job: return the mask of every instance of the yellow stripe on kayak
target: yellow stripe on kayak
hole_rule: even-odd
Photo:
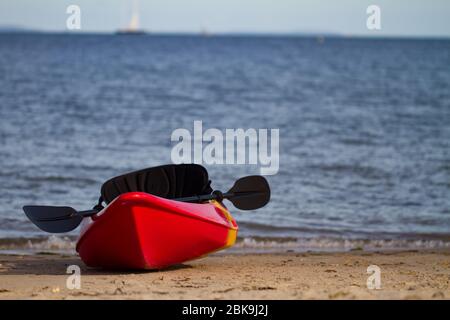
[[[222,204],[215,200],[210,201],[216,208],[220,209],[226,218],[228,220],[230,229],[229,228],[228,232],[225,245],[219,249],[217,250],[222,250],[227,248],[230,247],[235,244],[237,236],[237,228],[233,225],[232,220],[233,222],[233,218],[231,214]]]
[[[215,200],[211,200],[210,202],[217,208],[221,210],[221,211],[225,216],[228,221],[231,225],[231,227],[236,228],[232,225],[233,217],[232,218],[231,214],[222,204]]]
[[[235,229],[230,229],[228,232],[226,243],[224,247],[221,249],[224,249],[233,246],[235,244],[237,236],[237,230]]]

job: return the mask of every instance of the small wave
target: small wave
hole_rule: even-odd
[[[110,166],[106,166],[90,164],[91,165],[75,164],[68,164],[70,165],[65,165],[61,166],[62,169],[70,171],[75,170],[73,171],[89,172],[93,172],[97,173],[100,171],[106,171],[113,170],[114,168]]]
[[[17,176],[17,173],[15,172],[0,171],[0,176],[3,177],[12,177]]]
[[[244,221],[240,221],[238,226],[246,228],[250,230],[264,232],[278,231],[282,231],[289,232],[287,231],[301,232],[312,231],[309,229],[304,227],[290,226],[285,226],[266,224],[254,222]]]
[[[247,251],[293,251],[297,252],[314,251],[343,251],[362,250],[371,251],[378,250],[433,249],[441,249],[450,248],[450,241],[442,240],[424,240],[402,239],[347,239],[325,238],[312,238],[306,239],[284,238],[246,237],[236,243],[235,248]]]
[[[383,231],[379,230],[375,231],[365,229],[363,230],[355,230],[355,228],[342,226],[338,228],[334,228],[330,225],[326,226],[300,226],[274,225],[255,222],[241,221],[239,223],[241,236],[253,238],[255,236],[259,238],[264,237],[290,238],[301,239],[352,239],[386,240],[419,241],[421,240],[450,242],[450,233],[419,233],[395,231]],[[402,223],[410,223],[415,222],[425,226],[428,225],[433,226],[437,224],[439,220],[429,218],[413,219],[406,217],[402,219]],[[382,224],[385,220],[377,218],[373,218],[365,222],[369,224]]]
[[[10,251],[8,250],[31,252],[50,252],[71,253],[75,252],[76,237],[64,236],[64,237],[52,235],[47,238],[8,238],[0,239],[0,250],[3,251]]]
[[[236,244],[229,250],[236,252],[276,252],[325,252],[329,251],[334,252],[352,251],[356,250],[373,251],[398,250],[450,249],[450,240],[422,239],[354,239],[326,238],[305,238],[283,237],[244,237],[237,240]],[[47,238],[8,238],[0,239],[0,252],[35,253],[52,253],[75,254],[76,236],[58,236],[52,235]]]
[[[450,163],[442,165],[438,168],[438,172],[450,173]]]
[[[317,169],[323,172],[331,172],[339,174],[351,174],[356,175],[362,178],[376,180],[385,179],[390,177],[390,174],[382,169],[371,166],[358,165],[338,164],[321,164],[319,165],[313,165],[309,167],[312,169]]]
[[[86,178],[73,177],[63,176],[34,176],[32,177],[24,177],[25,180],[32,182],[49,182],[58,183],[75,182],[87,184],[93,184],[98,183],[98,181],[94,179]]]
[[[377,144],[376,142],[369,140],[371,139],[353,138],[344,138],[339,140],[339,141],[345,145],[356,146],[376,146]]]

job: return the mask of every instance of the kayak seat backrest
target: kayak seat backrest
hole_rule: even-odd
[[[150,168],[128,173],[111,179],[107,181],[102,185],[101,192],[101,199],[107,204],[114,200],[118,196],[124,193],[131,192],[144,192],[164,198],[171,199],[182,197],[187,197],[197,195],[210,194],[212,191],[209,180],[208,173],[204,167],[196,164],[181,164],[177,165],[166,165]]]

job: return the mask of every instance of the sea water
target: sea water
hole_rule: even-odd
[[[253,128],[279,129],[279,169],[277,174],[267,177],[273,191],[270,205],[256,211],[240,212],[229,205],[240,227],[240,246],[269,247],[357,247],[369,244],[375,247],[404,244],[415,246],[447,246],[450,233],[450,40],[327,38],[319,42],[315,37],[223,36],[138,36],[46,34],[0,34],[0,235],[2,246],[9,249],[15,243],[30,244],[27,239],[48,237],[28,221],[21,208],[25,204],[68,205],[84,211],[96,203],[102,182],[113,176],[129,171],[171,162],[172,132],[179,128],[191,128],[196,120],[202,121],[204,127],[220,129]],[[226,191],[238,177],[260,173],[254,165],[224,165],[207,165],[214,188]],[[60,240],[44,238],[51,246]],[[76,231],[66,235],[72,240]],[[63,246],[69,245],[62,235]]]

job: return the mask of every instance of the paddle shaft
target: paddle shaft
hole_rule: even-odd
[[[215,191],[211,194],[196,196],[186,197],[174,199],[171,199],[175,201],[186,202],[195,202],[199,201],[216,200],[233,197],[235,193],[228,192],[223,194],[219,192]]]
[[[216,193],[204,195],[187,197],[172,199],[169,200],[184,202],[195,202],[200,201],[215,200],[221,198],[227,198],[232,197],[236,194],[230,192],[223,194],[219,192],[216,192]],[[77,213],[83,217],[87,217],[92,216],[98,213],[99,211],[95,209],[91,209],[93,210],[78,211]]]
[[[194,202],[212,200],[217,200],[221,201],[223,199],[227,199],[231,201],[232,203],[232,198],[253,196],[257,194],[262,194],[259,192],[236,192],[238,193],[232,192],[222,193],[219,191],[214,191],[212,194],[196,196],[186,197],[182,198],[172,199],[171,200],[183,202]]]
[[[87,217],[97,214],[99,211],[95,209],[90,209],[92,210],[78,211],[77,213],[82,216],[85,217]]]

